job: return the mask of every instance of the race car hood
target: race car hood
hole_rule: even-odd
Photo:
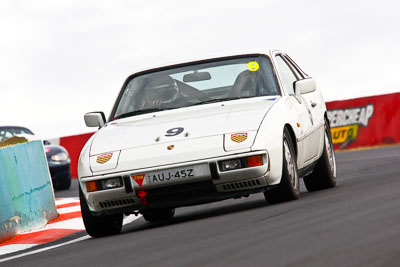
[[[129,149],[176,142],[214,136],[221,136],[225,134],[231,134],[247,132],[251,131],[256,132],[266,113],[277,100],[277,97],[244,99],[190,107],[148,114],[126,118],[111,122],[97,132],[94,136],[90,151],[90,156],[111,152]],[[223,147],[223,141],[218,146]]]

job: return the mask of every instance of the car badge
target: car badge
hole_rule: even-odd
[[[231,134],[231,140],[235,142],[240,143],[246,140],[247,138],[247,133],[234,133],[236,134]]]
[[[96,162],[100,164],[103,164],[110,160],[112,157],[113,153],[107,153],[105,154],[99,155],[97,158]]]
[[[167,146],[167,149],[170,150],[174,149],[174,145],[171,145]]]
[[[145,176],[145,174],[140,174],[138,175],[131,175],[131,176],[139,186],[142,186]]]

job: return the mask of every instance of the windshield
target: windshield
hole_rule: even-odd
[[[24,134],[33,135],[33,134],[29,129],[22,127],[0,127],[0,141],[6,138],[8,138],[14,136]]]
[[[242,98],[264,96],[279,95],[280,93],[270,61],[266,56],[253,56],[251,57],[240,57],[173,68],[136,76],[127,81],[122,93],[112,115],[113,119],[121,118],[145,113],[205,104],[215,102],[231,100]]]

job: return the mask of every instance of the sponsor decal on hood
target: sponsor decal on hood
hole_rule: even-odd
[[[119,155],[120,155],[120,151],[116,151],[112,152],[108,152],[104,153],[104,152],[97,155],[94,155],[89,158],[90,167],[92,172],[95,172],[109,170],[114,169],[117,167]]]
[[[98,156],[97,157],[97,158],[96,162],[100,164],[103,164],[110,160],[112,157],[113,153],[105,153],[107,154],[102,154]]]
[[[236,134],[231,134],[231,140],[235,142],[240,143],[246,140],[247,138],[247,133],[234,133]]]

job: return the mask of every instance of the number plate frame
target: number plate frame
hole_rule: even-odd
[[[199,165],[193,166],[187,166],[179,168],[174,168],[156,171],[153,171],[145,173],[145,180],[147,185],[162,183],[173,181],[182,180],[188,180],[194,178],[201,177],[205,175],[203,166]]]

